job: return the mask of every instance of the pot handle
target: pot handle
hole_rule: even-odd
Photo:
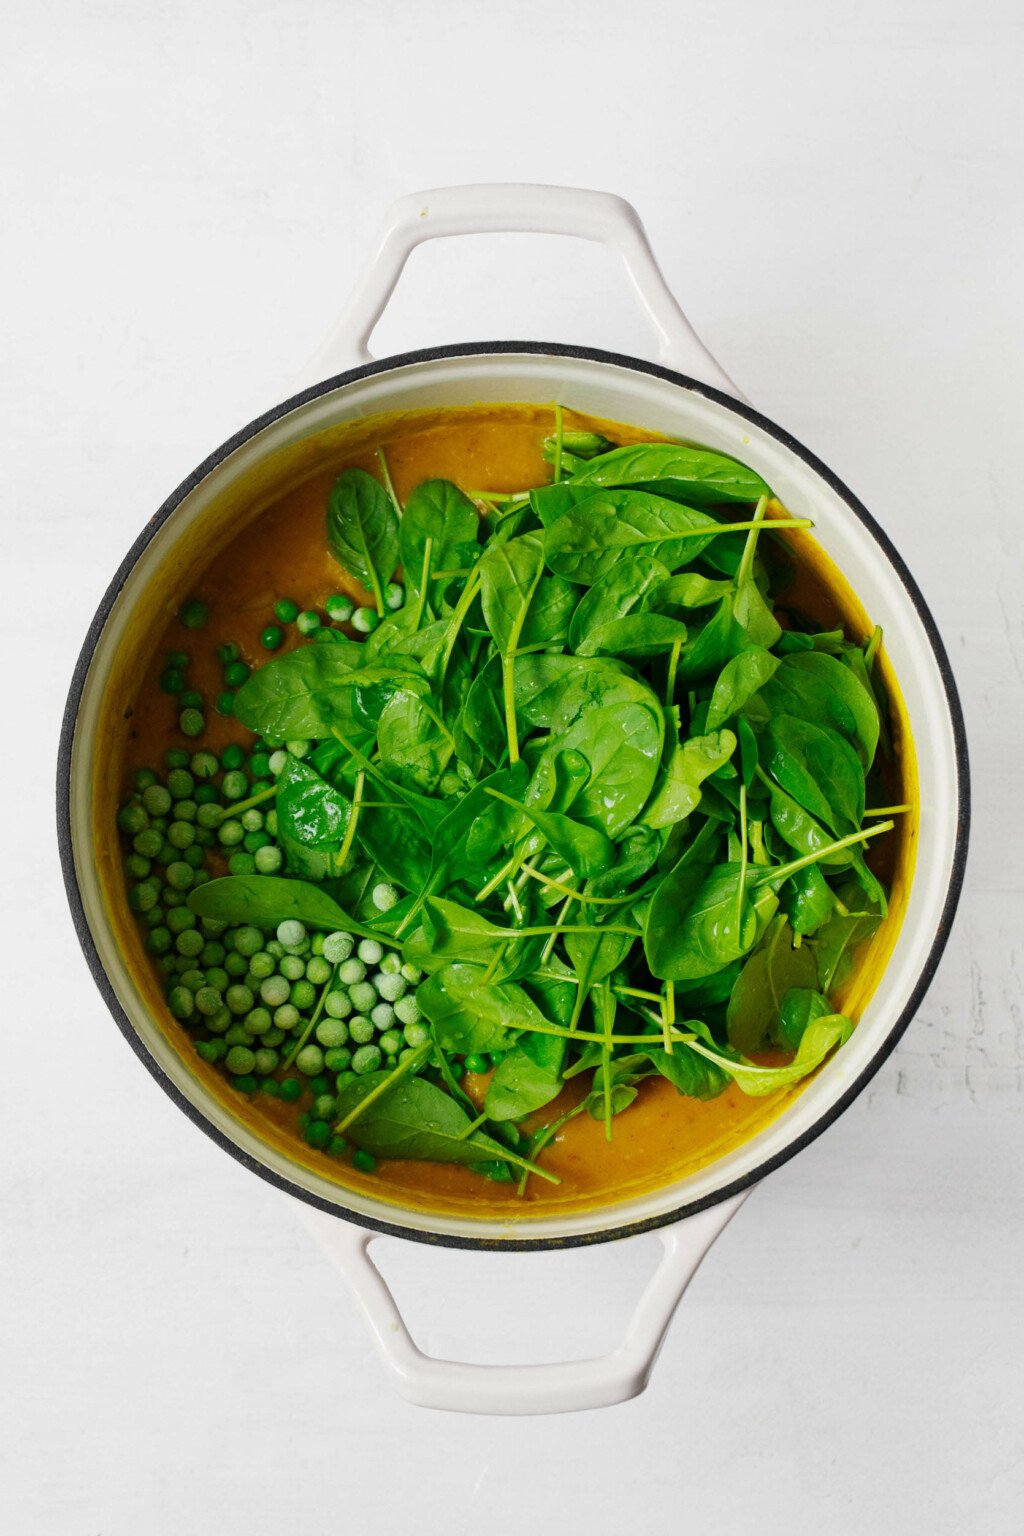
[[[401,1397],[421,1406],[459,1412],[514,1415],[566,1412],[608,1406],[632,1398],[644,1390],[677,1305],[705,1255],[750,1191],[744,1191],[657,1232],[665,1252],[638,1302],[621,1343],[608,1355],[583,1360],[523,1365],[485,1365],[440,1359],[423,1354],[411,1337],[394,1296],[368,1252],[377,1234],[297,1201],[300,1217],[350,1288]]]
[[[624,199],[606,192],[534,184],[496,183],[443,188],[408,195],[393,202],[385,217],[374,255],[355,288],[335,328],[304,370],[303,378],[309,385],[373,360],[367,343],[390,299],[410,254],[418,245],[434,238],[483,233],[526,232],[571,236],[602,243],[621,257],[624,270],[656,339],[658,360],[701,381],[737,397],[737,388],[701,342],[668,287],[636,210]]]

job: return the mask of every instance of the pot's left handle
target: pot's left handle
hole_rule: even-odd
[[[333,332],[302,371],[301,382],[308,385],[372,361],[368,343],[413,250],[423,242],[442,237],[483,233],[526,232],[577,237],[600,243],[617,253],[656,341],[658,360],[735,396],[737,388],[701,342],[666,283],[635,208],[621,197],[600,191],[531,184],[498,183],[441,188],[401,197],[388,210],[373,254]]]
[[[707,1251],[749,1193],[745,1191],[657,1232],[664,1249],[661,1261],[638,1302],[621,1344],[608,1355],[584,1360],[526,1365],[484,1365],[440,1359],[424,1354],[412,1339],[393,1294],[368,1252],[376,1234],[295,1201],[301,1217],[350,1288],[401,1396],[418,1405],[451,1411],[511,1415],[544,1414],[604,1407],[632,1398],[644,1390],[677,1305]]]

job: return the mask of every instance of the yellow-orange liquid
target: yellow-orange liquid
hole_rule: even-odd
[[[329,594],[346,591],[360,602],[369,597],[335,562],[327,550],[323,518],[328,490],[340,470],[353,464],[376,471],[375,449],[382,446],[400,500],[425,478],[447,477],[468,490],[515,491],[550,479],[539,445],[551,428],[550,408],[511,405],[419,413],[337,428],[292,450],[233,495],[229,525],[161,575],[159,599],[139,621],[108,692],[109,774],[96,776],[96,825],[106,830],[97,852],[106,897],[119,939],[155,1016],[209,1090],[266,1140],[329,1179],[397,1203],[508,1219],[553,1214],[621,1199],[678,1179],[750,1137],[783,1110],[795,1091],[750,1099],[733,1086],[709,1103],[682,1097],[662,1078],[644,1082],[634,1106],[615,1119],[613,1140],[606,1141],[604,1125],[583,1114],[570,1120],[544,1153],[544,1164],[562,1180],[558,1186],[530,1178],[524,1197],[461,1166],[393,1161],[369,1176],[307,1146],[294,1125],[299,1107],[259,1093],[248,1100],[232,1089],[220,1071],[198,1060],[186,1031],[171,1018],[163,1000],[163,988],[126,901],[114,816],[135,767],[160,764],[167,747],[182,745],[175,704],[157,686],[167,650],[186,649],[192,656],[188,682],[212,701],[222,686],[215,646],[233,640],[253,667],[266,660],[259,633],[273,618],[273,602],[284,595],[320,612]],[[910,885],[917,815],[905,817],[874,855],[875,866],[893,884],[889,916],[864,950],[839,1002],[855,1019],[873,990],[894,942]],[[871,631],[857,598],[808,533],[784,533],[797,569],[784,601],[826,627],[841,625],[856,639]],[[894,801],[917,803],[913,751],[898,688],[882,649],[878,662],[890,697],[896,760],[890,791]],[[206,732],[195,744],[217,751],[248,733],[208,707]],[[183,599],[198,592],[209,604],[210,621],[200,633],[186,631],[174,616]],[[567,425],[602,430],[618,443],[650,439],[650,432],[566,413]],[[584,1088],[578,1081],[542,1113],[545,1120],[577,1100]],[[463,1085],[480,1101],[487,1080],[468,1073]],[[302,641],[290,625],[284,650]]]

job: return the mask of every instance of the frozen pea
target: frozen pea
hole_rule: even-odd
[[[271,1029],[272,1017],[268,1008],[262,1006],[258,1006],[251,1009],[245,1016],[243,1021],[248,1032],[252,1035],[262,1036]]]
[[[324,937],[322,952],[324,959],[333,965],[348,961],[354,946],[354,941],[351,934],[339,931]],[[354,979],[361,979],[360,975]]]
[[[298,1053],[295,1059],[295,1066],[306,1076],[312,1077],[322,1072],[324,1064],[323,1052],[319,1045],[311,1043],[303,1047]]]
[[[358,1045],[364,1044],[373,1040],[375,1032],[372,1022],[364,1016],[356,1015],[349,1020],[348,1026],[350,1039]]]
[[[260,995],[264,1003],[273,1008],[285,1004],[288,999],[290,987],[286,978],[282,976],[272,975],[262,982],[260,989]]]
[[[358,1012],[367,1013],[374,1007],[377,1001],[377,993],[370,982],[361,981],[349,986],[349,996],[353,1006]]]
[[[380,1002],[372,1008],[369,1015],[375,1027],[379,1030],[387,1031],[391,1029],[396,1017],[394,1009],[387,1002]]]
[[[234,936],[234,948],[242,955],[248,957],[254,956],[261,951],[263,941],[261,931],[253,926],[247,925],[238,929]]]
[[[294,982],[291,988],[289,1000],[294,1006],[301,1010],[311,1008],[315,1002],[317,994],[316,989],[310,982],[304,979],[299,979]]]
[[[276,936],[279,942],[286,947],[298,946],[306,937],[306,929],[304,924],[296,919],[286,919],[278,925]]]
[[[357,950],[358,958],[367,965],[378,965],[383,956],[383,947],[378,941],[371,939],[363,939],[360,943]]]
[[[346,1045],[348,1038],[348,1029],[345,1023],[336,1018],[327,1018],[322,1020],[316,1029],[315,1033],[317,1042],[327,1048],[340,1047]]]
[[[275,1026],[283,1030],[292,1030],[299,1022],[301,1017],[297,1008],[291,1002],[286,1002],[275,1009],[273,1019]]]
[[[402,974],[380,972],[373,979],[378,995],[386,1002],[394,1003],[406,993],[408,984]]]
[[[374,905],[380,912],[386,912],[392,909],[398,902],[398,893],[394,886],[385,882],[379,882],[373,888],[371,896]]]
[[[341,964],[338,974],[340,981],[347,986],[351,986],[364,980],[366,973],[366,966],[361,960],[354,958],[347,959]]]
[[[300,957],[293,955],[284,955],[279,962],[280,974],[290,982],[296,982],[305,976],[305,963]]]
[[[405,1024],[403,1031],[403,1037],[407,1046],[411,1048],[416,1048],[426,1044],[430,1037],[427,1027],[420,1023]]]
[[[376,1045],[367,1044],[360,1047],[354,1054],[352,1060],[352,1069],[358,1076],[378,1071],[382,1062],[382,1053]]]
[[[421,1011],[415,996],[411,994],[406,994],[395,1002],[394,1011],[397,1018],[405,1025],[409,1026],[418,1024],[421,1018]]]
[[[253,855],[256,872],[263,874],[275,874],[283,865],[283,856],[279,848],[273,845],[267,845],[256,850]]]
[[[382,1033],[378,1042],[380,1049],[388,1056],[396,1056],[403,1044],[402,1037],[397,1031],[389,1029]]]
[[[269,768],[271,773],[276,777],[283,771],[288,759],[288,753],[281,749],[278,749],[271,754],[269,760]]]
[[[331,964],[321,956],[314,955],[305,965],[305,978],[315,986],[321,986],[330,980],[332,972]]]
[[[423,978],[423,971],[418,967],[409,963],[404,963],[401,968],[401,974],[411,985],[417,985]]]
[[[324,1004],[324,1012],[334,1019],[343,1019],[353,1012],[351,1000],[347,992],[340,990],[334,990],[327,994]]]
[[[336,1100],[334,1095],[324,1094],[317,1096],[314,1101],[312,1113],[315,1119],[331,1122],[336,1116]]]
[[[325,1051],[325,1069],[331,1072],[338,1073],[349,1070],[351,1062],[351,1051],[346,1047],[339,1048],[335,1047]]]
[[[256,1071],[261,1075],[268,1075],[274,1072],[279,1063],[279,1056],[276,1050],[262,1046],[255,1054]]]
[[[392,974],[396,975],[400,974],[402,964],[400,955],[395,951],[388,951],[383,957],[380,963],[380,972],[388,975]]]
[[[249,958],[249,970],[255,976],[264,979],[274,974],[276,965],[273,957],[264,951],[258,951]]]

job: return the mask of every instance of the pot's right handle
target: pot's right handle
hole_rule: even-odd
[[[384,311],[412,251],[423,242],[440,237],[517,231],[572,236],[601,243],[617,253],[656,339],[658,361],[739,398],[738,389],[701,342],[668,287],[635,209],[624,199],[606,192],[532,184],[498,183],[444,188],[407,195],[393,203],[387,214],[373,256],[335,328],[304,371],[304,381],[310,384],[373,360],[367,346],[373,330]]]
[[[485,1365],[440,1359],[424,1354],[412,1339],[393,1294],[368,1252],[376,1234],[297,1201],[300,1216],[351,1290],[400,1394],[417,1405],[452,1411],[512,1415],[554,1413],[610,1406],[643,1392],[676,1307],[707,1251],[750,1192],[744,1191],[657,1232],[664,1250],[661,1261],[638,1302],[621,1343],[611,1354],[589,1359],[529,1365]]]

